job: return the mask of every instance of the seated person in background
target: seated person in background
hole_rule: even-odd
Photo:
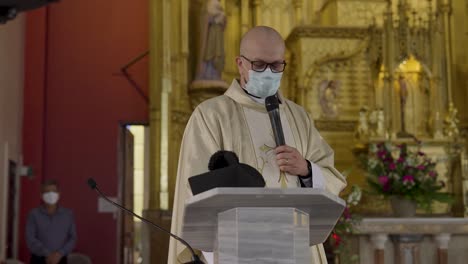
[[[27,245],[31,253],[31,257],[30,264],[63,264],[67,263],[67,255],[72,252],[76,242],[76,232],[74,218],[72,211],[62,207],[57,204],[59,198],[58,183],[54,180],[46,180],[41,186],[43,205],[33,209],[28,216],[26,230],[26,237]]]

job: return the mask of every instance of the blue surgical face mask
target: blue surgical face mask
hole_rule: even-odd
[[[282,76],[282,72],[280,73],[273,73],[269,67],[264,71],[262,72],[258,72],[251,70],[248,71],[249,75],[249,80],[246,84],[244,89],[250,94],[263,99],[269,96],[276,94],[279,88],[281,81]]]

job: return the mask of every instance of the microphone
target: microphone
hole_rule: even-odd
[[[198,255],[194,252],[193,248],[184,240],[168,231],[156,224],[136,214],[130,210],[111,200],[105,195],[101,192],[97,185],[96,181],[92,178],[89,178],[87,181],[88,186],[92,189],[96,191],[98,195],[105,199],[106,201],[127,213],[156,228],[165,233],[169,235],[183,244],[189,249],[192,255],[192,261],[185,263],[186,264],[205,264],[200,259]]]
[[[265,102],[265,106],[269,116],[273,132],[276,145],[277,146],[285,145],[285,141],[281,122],[279,110],[279,103],[278,98],[275,96],[277,95],[274,95],[266,97]]]

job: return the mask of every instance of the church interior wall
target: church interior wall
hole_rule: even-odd
[[[120,121],[147,121],[149,109],[144,101],[122,76],[115,75],[124,64],[148,49],[148,1],[131,3],[120,0],[111,2],[85,0],[81,1],[63,1],[59,4],[29,13],[26,22],[26,65],[23,148],[25,161],[35,169],[35,178],[22,180],[23,193],[20,218],[20,238],[23,237],[26,212],[39,203],[39,181],[48,178],[56,178],[62,183],[63,203],[76,211],[78,229],[78,250],[89,255],[98,263],[116,263],[116,221],[111,215],[97,213],[95,197],[83,183],[90,175],[103,184],[103,190],[111,196],[117,196],[117,157],[118,125]],[[243,33],[253,25],[267,25],[276,27],[286,39],[295,26],[333,26],[366,28],[375,16],[380,16],[386,5],[386,0],[319,0],[313,1],[275,0],[255,1],[222,0],[228,21],[225,33],[226,64],[222,79],[228,82],[238,75],[234,60],[238,53],[238,44]],[[316,88],[324,77],[349,79],[350,85],[344,84],[343,92],[349,96],[342,98],[347,106],[341,120],[345,124],[337,128],[328,122],[316,123],[319,130],[324,129],[323,135],[335,150],[338,170],[344,171],[352,167],[354,162],[350,147],[354,132],[352,122],[356,122],[361,104],[382,107],[381,94],[374,96],[368,92],[369,78],[366,74],[364,52],[359,50],[362,39],[350,39],[339,45],[332,45],[328,38],[310,40],[303,47],[305,53],[321,54],[325,60],[307,82],[298,84],[309,87],[307,98],[298,96],[295,90],[284,90],[287,96],[306,107],[314,117],[320,119]],[[172,90],[166,94],[169,98],[170,126],[164,128],[169,135],[169,201],[172,200],[180,141],[185,123],[191,111],[189,106],[188,85],[194,78],[199,48],[201,0],[191,0],[187,20],[189,25],[183,24],[182,0],[164,2],[170,11],[170,21],[161,22],[159,33],[166,35],[153,37],[162,42],[160,52],[167,55],[170,69],[158,68],[162,84],[169,75]],[[468,127],[468,93],[466,87],[468,65],[465,47],[468,21],[467,0],[453,0],[452,33],[454,88],[454,100],[460,114],[461,126]],[[144,59],[130,69],[148,95],[148,60]],[[328,49],[347,48],[344,52],[353,58],[348,65],[326,63]],[[357,83],[346,70],[335,76],[327,72],[337,66],[357,70],[361,76]],[[451,261],[458,257],[456,242],[464,243],[467,237],[453,237],[449,254]],[[312,57],[308,54],[302,61],[307,64],[300,74],[304,77],[313,65]],[[20,239],[20,257],[25,261],[28,255],[24,241]],[[106,243],[97,248],[92,242],[96,233]],[[351,175],[353,183],[364,182],[359,171]],[[411,0],[416,7],[423,6],[425,1]],[[295,65],[288,57],[288,70]],[[183,43],[188,40],[190,49],[186,51]],[[291,84],[287,74],[283,85]],[[332,51],[333,55],[343,55],[341,51]],[[153,169],[160,170],[159,159]],[[186,35],[181,31],[185,26],[189,29]],[[315,52],[310,46],[319,46]],[[342,12],[349,16],[336,16]],[[4,130],[0,121],[0,134]],[[154,181],[160,180],[156,172]],[[359,90],[347,89],[352,86]]]
[[[98,201],[96,194],[90,191],[86,184],[87,178],[94,177],[104,192],[112,197],[118,196],[118,140],[120,123],[127,122],[148,123],[148,104],[121,74],[120,69],[130,61],[147,50],[149,37],[148,28],[148,1],[121,1],[88,0],[84,1],[66,1],[27,13],[26,49],[24,127],[24,162],[34,167],[34,179],[22,179],[22,188],[19,242],[20,260],[26,261],[30,258],[24,239],[24,226],[28,211],[40,203],[39,189],[41,180],[53,178],[59,181],[63,206],[73,209],[76,221],[78,236],[76,251],[92,257],[93,263],[117,263],[117,219],[110,213],[97,213]],[[148,94],[148,59],[144,58],[127,70],[146,95]]]
[[[8,159],[19,164],[21,157],[21,148],[22,108],[23,102],[22,97],[23,89],[24,45],[24,36],[25,20],[24,15],[20,17],[0,30],[0,132],[0,261],[6,256],[6,247],[13,247],[13,245],[7,245],[7,222],[8,212],[7,199],[13,190],[8,190]]]

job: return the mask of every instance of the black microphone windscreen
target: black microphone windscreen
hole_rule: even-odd
[[[212,155],[209,161],[208,168],[210,171],[226,167],[230,165],[240,164],[239,163],[239,159],[235,152],[229,151],[221,150],[219,151],[218,151]]]
[[[272,95],[265,98],[265,106],[268,112],[269,112],[275,109],[278,109],[279,105],[279,103],[278,99],[276,95]]]
[[[96,181],[92,178],[89,178],[87,181],[88,186],[92,189],[94,190],[97,186],[97,185]]]

